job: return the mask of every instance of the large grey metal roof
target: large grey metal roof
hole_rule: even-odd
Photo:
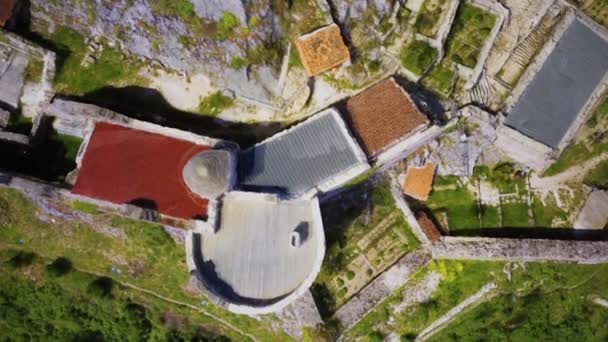
[[[257,306],[271,305],[291,294],[304,284],[308,287],[320,269],[325,249],[323,227],[318,200],[280,200],[274,195],[244,192],[231,192],[226,194],[222,201],[221,224],[217,232],[203,231],[200,249],[193,251],[204,259],[197,266],[213,292],[234,304]],[[294,245],[293,238],[297,234],[300,244]]]
[[[542,67],[522,95],[506,119],[505,124],[542,143],[554,148],[558,146],[582,108],[608,70],[608,43],[577,18],[570,25]]]
[[[265,190],[272,189],[293,195],[301,194],[324,182],[340,173],[367,161],[365,155],[350,135],[344,123],[338,113],[332,109],[320,114],[245,151],[240,156],[238,165],[242,188],[252,190]]]

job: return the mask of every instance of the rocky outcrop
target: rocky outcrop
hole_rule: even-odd
[[[188,73],[204,73],[217,82],[219,87],[229,87],[250,96],[265,98],[269,96],[262,86],[249,78],[255,78],[255,70],[248,74],[244,67],[240,70],[231,69],[230,64],[233,57],[245,58],[248,52],[258,46],[269,46],[279,41],[282,36],[280,31],[278,19],[274,12],[271,0],[191,0],[192,7],[179,0],[180,6],[170,1],[162,5],[154,0],[111,1],[105,0],[69,0],[61,1],[31,0],[32,21],[36,27],[47,27],[52,30],[60,26],[67,26],[79,32],[85,37],[93,37],[102,36],[125,52],[173,70]],[[218,37],[217,30],[218,22],[224,13],[232,13],[240,23],[229,37]],[[255,25],[247,25],[251,18],[255,18]]]

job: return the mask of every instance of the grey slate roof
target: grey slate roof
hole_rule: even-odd
[[[299,195],[307,191],[340,173],[367,161],[359,147],[351,136],[338,113],[332,110],[318,114],[304,122],[265,141],[245,151],[240,155],[238,166],[240,175],[241,185],[245,190],[267,190],[272,189],[292,195]]]
[[[506,119],[505,124],[536,140],[553,148],[558,146],[586,102],[608,70],[608,43],[577,18],[570,25],[542,67],[522,95]]]

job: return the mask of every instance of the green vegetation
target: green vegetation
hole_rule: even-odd
[[[190,1],[186,0],[147,0],[152,9],[153,14],[157,15],[170,16],[176,16],[182,19],[187,22],[191,20],[196,17],[194,6]]]
[[[431,337],[431,341],[479,341],[483,340],[500,341],[563,341],[578,340],[593,341],[606,340],[608,332],[605,322],[608,318],[608,310],[590,301],[595,298],[606,298],[608,291],[604,285],[608,279],[608,265],[585,265],[550,263],[516,263],[465,261],[435,261],[417,273],[401,288],[396,291],[345,334],[346,341],[369,336],[371,331],[381,334],[396,333],[404,341],[414,340],[420,332],[451,309],[492,281],[497,284],[496,297],[464,311],[436,335]],[[407,291],[423,281],[432,272],[442,275],[441,281],[430,297],[398,312],[394,307],[407,298]]]
[[[481,227],[486,228],[497,228],[501,227],[501,223],[499,215],[498,208],[493,206],[482,205],[480,214],[481,214]]]
[[[454,176],[446,176],[448,177],[437,176],[435,182],[435,188],[431,193],[426,203],[438,219],[445,215],[447,219],[447,225],[452,233],[459,230],[465,230],[478,229],[480,225],[477,213],[477,202],[473,193]]]
[[[564,224],[568,223],[569,216],[567,211],[558,207],[556,201],[552,196],[547,196],[544,200],[544,204],[538,196],[534,196],[532,209],[536,226],[541,227],[552,227],[556,226],[556,220]]]
[[[608,189],[608,160],[605,160],[600,163],[593,169],[589,171],[585,177],[585,183],[597,188],[604,189]]]
[[[248,66],[249,64],[247,60],[237,56],[236,56],[232,58],[230,63],[230,67],[236,70],[239,70]]]
[[[224,110],[230,107],[234,104],[234,99],[230,97],[223,95],[221,91],[217,91],[201,99],[197,112],[203,115],[213,116],[217,116]]]
[[[31,82],[36,83],[41,81],[44,67],[44,63],[41,59],[35,58],[30,58],[28,62],[27,66],[25,70],[24,79],[27,82]]]
[[[529,220],[528,210],[528,206],[526,202],[521,202],[517,202],[507,203],[501,203],[502,215],[502,225],[505,227],[530,227]]]
[[[199,319],[195,313],[182,310],[176,312],[168,311],[166,307],[154,302],[152,297],[142,296],[129,289],[114,284],[110,278],[102,277],[72,269],[70,261],[65,258],[59,258],[52,262],[31,253],[24,258],[22,252],[4,251],[0,254],[0,272],[4,278],[0,285],[0,295],[3,305],[0,306],[0,340],[142,340],[204,340],[213,339],[219,341],[228,340],[228,336],[220,336],[227,333],[232,339],[240,336],[224,330],[218,324]],[[170,317],[178,324],[169,324],[166,319]]]
[[[413,42],[404,47],[401,54],[401,62],[403,66],[417,75],[421,75],[425,70],[429,68],[437,56],[437,51],[427,43],[423,41],[413,41]]]
[[[434,66],[430,73],[422,80],[423,85],[424,85],[439,95],[440,97],[447,98],[451,93],[454,81],[456,75],[452,66],[444,59],[442,62]]]
[[[447,48],[446,57],[454,62],[471,68],[475,67],[479,53],[490,33],[496,21],[496,17],[492,14],[478,7],[465,3],[460,3],[456,16],[447,40]]]
[[[608,339],[608,328],[605,323],[608,319],[608,310],[590,301],[597,297],[606,298],[608,291],[604,285],[608,280],[608,265],[590,265],[527,263],[525,268],[518,268],[513,271],[513,278],[511,282],[501,281],[499,296],[464,313],[430,340],[437,341],[468,341],[481,340],[504,341],[603,341]]]
[[[141,68],[140,64],[134,61],[128,62],[124,60],[124,56],[117,50],[109,47],[105,47],[94,63],[88,66],[82,66],[81,63],[86,54],[86,47],[83,36],[68,27],[61,26],[53,33],[47,37],[56,47],[59,51],[59,59],[57,71],[54,81],[54,87],[60,93],[67,95],[83,95],[108,86],[141,85],[146,83],[144,79],[138,75]]]
[[[350,330],[345,334],[346,340],[353,340],[357,337],[366,335],[371,331],[380,331],[386,333],[394,332],[401,336],[404,341],[412,339],[428,325],[462,301],[475,293],[484,285],[493,280],[499,273],[504,264],[496,262],[466,261],[445,261],[435,260],[415,274],[403,287],[397,290],[382,303],[368,314]],[[431,273],[435,273],[441,275],[441,281],[436,290],[431,293],[429,298],[424,300],[397,313],[392,307],[404,300],[408,289],[415,287]],[[391,318],[395,321],[391,326],[388,322]]]
[[[279,20],[282,31],[286,36],[286,40],[291,40],[303,34],[308,33],[318,28],[327,24],[325,16],[319,6],[317,1],[311,0],[296,0],[292,1],[276,0],[272,0],[272,7],[279,17]]]
[[[131,220],[107,214],[95,214],[95,229],[82,222],[72,219],[54,218],[54,223],[43,222],[37,219],[35,206],[18,191],[0,188],[0,251],[36,251],[42,259],[54,260],[59,257],[64,257],[71,261],[75,269],[88,273],[112,278],[115,283],[125,283],[139,287],[170,299],[198,307],[203,303],[205,311],[221,318],[261,340],[289,340],[288,336],[281,332],[270,330],[267,316],[258,321],[245,316],[232,314],[214,305],[207,303],[204,297],[187,289],[188,279],[184,246],[176,244],[160,225]],[[122,298],[141,298],[141,303],[162,308],[160,312],[176,313],[188,318],[181,323],[190,322],[196,325],[203,325],[213,327],[212,331],[219,331],[225,327],[215,320],[184,307],[170,303],[137,290],[132,290]],[[70,209],[66,204],[54,203],[63,213],[69,213]],[[50,314],[39,317],[51,322],[55,316]],[[174,321],[169,314],[169,320]],[[117,285],[113,288],[122,288]],[[221,333],[231,332],[227,330]]]
[[[449,5],[449,1],[445,0],[425,0],[421,6],[421,10],[415,24],[417,31],[424,35],[433,38],[436,34],[438,29],[438,25],[442,14],[446,12]]]
[[[364,183],[348,192],[322,204],[323,219],[327,237],[327,252],[320,272],[311,290],[323,317],[328,317],[340,306],[367,284],[374,276],[394,263],[398,258],[417,247],[419,244],[402,214],[395,204],[387,182],[383,182],[375,186],[370,182]]]
[[[231,38],[236,34],[235,28],[240,27],[240,22],[234,14],[230,12],[224,12],[222,16],[218,22],[216,29],[216,35],[218,39],[223,40]]]
[[[578,141],[574,141],[563,150],[558,160],[553,163],[543,174],[543,176],[552,176],[565,171],[575,165],[579,165],[588,160],[608,152],[608,140],[605,133],[608,128],[608,97],[605,97],[601,103],[594,111],[586,122],[582,129],[577,132],[578,136]]]
[[[54,130],[49,139],[51,141],[61,145],[64,152],[63,156],[65,160],[75,161],[79,151],[81,144],[82,146],[83,140],[78,137],[60,134],[55,132]]]
[[[587,2],[583,10],[587,14],[597,22],[607,28],[608,28],[608,0],[592,0],[591,3]]]
[[[573,165],[579,164],[587,160],[590,153],[589,149],[586,147],[584,143],[576,143],[566,147],[561,154],[559,159],[548,168],[543,174],[543,176],[552,176],[560,173],[566,170]]]
[[[74,209],[85,213],[96,214],[98,213],[98,207],[94,204],[88,202],[84,202],[76,200],[69,203],[70,207]]]
[[[590,128],[595,128],[600,122],[607,121],[608,119],[608,97],[606,97],[603,101],[593,113],[589,119],[586,123],[586,125]]]

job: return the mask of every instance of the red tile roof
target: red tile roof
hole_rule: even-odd
[[[389,78],[371,87],[349,99],[346,104],[346,116],[352,128],[362,144],[367,154],[370,158],[383,151],[399,140],[419,130],[428,124],[428,120],[418,109],[407,93],[391,78]]]
[[[431,242],[437,242],[441,240],[441,233],[433,222],[424,212],[421,212],[416,215],[418,223],[424,233]]]
[[[0,0],[0,26],[4,27],[6,23],[11,17],[17,0]]]
[[[198,152],[210,149],[210,147],[197,145],[190,142],[142,131],[105,123],[97,123],[87,147],[76,183],[72,190],[73,193],[116,203],[153,203],[161,214],[182,219],[192,219],[206,216],[208,201],[195,195],[188,190],[182,179],[182,169],[186,162]]]

